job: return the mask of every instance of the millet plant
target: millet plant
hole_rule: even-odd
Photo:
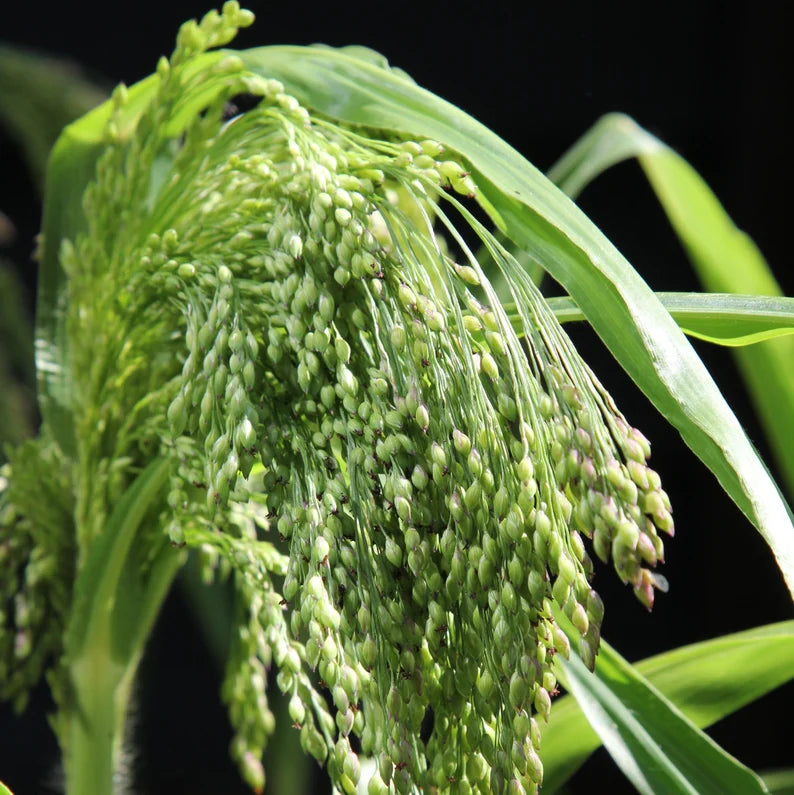
[[[648,465],[651,445],[623,414],[564,333],[559,320],[582,316],[769,542],[789,587],[794,587],[794,530],[783,498],[679,326],[719,341],[780,334],[792,327],[792,304],[784,299],[656,296],[564,194],[492,133],[364,48],[269,47],[242,51],[221,50],[253,16],[230,2],[180,29],[175,50],[146,81],[114,91],[111,99],[64,130],[50,157],[41,248],[36,347],[41,431],[9,452],[0,499],[1,613],[0,694],[20,708],[45,671],[57,708],[53,719],[71,795],[103,795],[119,790],[125,715],[137,666],[160,605],[189,553],[198,557],[205,581],[232,580],[236,596],[235,631],[222,692],[235,733],[230,751],[254,792],[265,787],[264,748],[276,725],[268,701],[268,684],[283,692],[303,750],[324,765],[339,792],[537,793],[544,781],[544,730],[561,682],[572,693],[627,777],[647,792],[764,792],[762,780],[708,740],[688,717],[600,640],[604,605],[591,584],[595,557],[607,563],[647,609],[668,583],[654,568],[665,559],[663,537],[673,535],[672,509],[658,474]],[[791,676],[774,667],[792,659],[792,628],[788,624],[744,641],[778,643],[765,671],[769,688]],[[634,136],[639,151],[669,153],[625,119],[614,118],[590,135]],[[560,163],[555,180],[573,192],[592,137]],[[556,279],[570,297],[547,301],[535,283],[540,268]]]

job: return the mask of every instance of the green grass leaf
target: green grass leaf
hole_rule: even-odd
[[[641,794],[652,795],[662,792],[724,795],[731,793],[746,795],[766,792],[763,782],[749,769],[718,746],[631,665],[608,645],[602,644],[595,673],[590,673],[577,656],[559,663],[564,675],[561,679],[620,769]]]
[[[633,667],[698,728],[704,728],[748,704],[794,677],[794,620],[757,628],[682,647],[638,662]],[[552,792],[563,784],[602,742],[590,726],[575,699],[568,694],[554,703],[549,726],[543,732],[543,755],[545,770],[544,791]],[[601,648],[607,653],[598,657],[595,671],[600,672],[604,660],[616,653],[604,642]]]
[[[704,293],[679,293],[657,292],[656,296],[686,334],[719,345],[736,347],[749,345],[787,335],[794,334],[794,298],[769,296]],[[548,298],[547,300],[560,323],[585,320],[584,314],[569,296]],[[512,305],[504,304],[517,331],[521,328],[519,316]]]
[[[762,778],[769,792],[775,795],[794,795],[794,768],[789,769],[766,771],[762,774]]]
[[[759,249],[747,235],[736,227],[708,186],[690,165],[662,142],[624,115],[610,114],[602,119],[575,144],[549,172],[550,178],[571,196],[576,196],[591,181],[609,167],[628,158],[637,158],[687,252],[697,274],[706,289],[714,292],[779,295],[781,291]],[[765,428],[769,442],[785,476],[790,493],[794,493],[794,450],[789,441],[794,437],[794,376],[790,367],[794,357],[794,338],[766,342],[752,349],[736,351],[737,363]]]
[[[459,109],[390,70],[332,49],[277,46],[241,51],[239,55],[250,70],[280,80],[303,104],[338,120],[437,139],[467,159],[481,191],[480,198],[498,227],[561,283],[621,365],[688,444],[717,477],[725,490],[755,525],[773,551],[790,590],[794,595],[794,527],[789,509],[768,472],[698,356],[646,283],[603,235],[566,196],[503,140]]]
[[[166,459],[155,459],[135,480],[120,499],[101,534],[92,541],[76,582],[73,606],[70,614],[66,643],[71,660],[78,660],[87,648],[95,645],[97,638],[111,637],[114,655],[120,660],[127,660],[143,642],[167,589],[183,558],[163,537],[160,549],[137,549],[136,538],[142,523],[153,505],[157,506],[167,480],[170,466]]]

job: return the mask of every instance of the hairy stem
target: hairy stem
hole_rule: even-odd
[[[106,795],[123,790],[122,782],[117,777],[122,747],[124,720],[129,699],[130,688],[136,665],[125,666],[113,660],[109,644],[98,637],[90,650],[71,666],[72,680],[75,690],[76,706],[67,714],[67,794]]]
[[[141,560],[152,540],[140,538],[148,528],[145,519],[161,498],[169,469],[165,461],[157,460],[141,474],[118,503],[103,533],[90,547],[78,581],[76,604],[69,629],[68,657],[69,695],[62,705],[57,722],[65,759],[68,795],[107,795],[124,790],[121,767],[125,719],[133,680],[148,636],[175,574],[184,561],[184,555],[164,543],[144,567]]]

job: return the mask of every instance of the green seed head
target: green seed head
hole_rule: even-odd
[[[243,613],[224,690],[236,732],[235,755],[253,786],[262,786],[259,761],[273,721],[265,699],[266,671],[273,665],[305,751],[327,766],[336,789],[354,792],[362,773],[348,735],[354,734],[379,765],[368,791],[536,791],[543,779],[537,714],[547,720],[556,683],[551,670],[553,654],[570,655],[570,641],[551,619],[555,600],[581,635],[579,654],[593,666],[604,607],[587,583],[592,570],[586,539],[648,606],[664,582],[646,568],[664,557],[659,533],[674,531],[669,501],[647,460],[651,446],[616,410],[510,252],[480,223],[472,227],[492,261],[480,263],[468,254],[454,225],[480,199],[475,171],[438,141],[405,139],[360,125],[353,129],[307,110],[277,82],[248,71],[242,59],[224,55],[197,58],[204,49],[224,46],[250,15],[228,2],[222,12],[182,27],[174,57],[158,65],[158,87],[130,121],[125,89],[114,94],[105,152],[85,198],[87,229],[71,242],[70,288],[76,299],[67,319],[79,394],[98,389],[104,430],[88,415],[75,419],[90,431],[84,458],[100,458],[108,437],[121,452],[119,483],[144,467],[143,440],[172,468],[165,499],[172,541],[214,550],[208,576],[233,576]],[[517,328],[502,307],[486,274],[499,271],[522,310]],[[25,631],[43,620],[45,597],[20,601],[14,618]],[[259,97],[256,107],[225,123],[222,106],[240,93]],[[99,327],[126,346],[110,355],[96,346]],[[115,225],[112,257],[104,249],[110,217],[136,218],[136,224]],[[92,275],[101,269],[114,284],[113,301],[98,290]],[[113,491],[107,471],[97,470],[92,495]],[[27,537],[17,525],[0,513],[5,538]],[[110,389],[120,373],[131,384],[128,397]],[[435,717],[429,738],[421,733],[427,710]],[[98,371],[110,373],[106,387],[89,380]],[[21,632],[20,654],[37,647]],[[318,678],[327,686],[333,705],[321,695]],[[169,179],[151,180],[155,164]],[[17,567],[34,566],[22,550]]]

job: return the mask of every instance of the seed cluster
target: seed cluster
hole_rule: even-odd
[[[69,472],[57,450],[44,439],[24,442],[12,453],[10,462],[0,469],[0,699],[12,701],[16,710],[21,711],[52,656],[58,653],[66,623],[69,600],[68,577],[56,576],[72,565],[73,541],[69,531],[73,506],[69,499]],[[51,685],[58,692],[61,684],[59,674],[51,675]],[[45,479],[41,477],[42,468],[49,473]]]
[[[644,438],[625,423],[572,349],[563,358],[532,328],[529,359],[497,306],[485,302],[484,275],[475,259],[459,266],[441,247],[430,226],[444,187],[463,197],[477,193],[472,178],[433,141],[373,142],[313,118],[271,81],[260,106],[232,122],[208,144],[204,162],[168,188],[186,206],[168,229],[150,238],[144,257],[162,263],[170,298],[183,309],[186,350],[179,387],[167,413],[180,465],[170,497],[173,542],[213,543],[205,532],[189,532],[199,515],[218,525],[230,499],[264,502],[270,529],[290,545],[281,596],[256,566],[242,566],[252,624],[241,636],[239,657],[247,676],[231,678],[225,690],[239,734],[234,751],[250,772],[271,726],[264,690],[267,663],[275,663],[305,750],[328,765],[332,778],[348,792],[357,784],[360,766],[349,737],[359,736],[361,751],[378,759],[369,791],[413,792],[419,785],[482,791],[535,791],[542,781],[539,720],[547,719],[556,684],[551,662],[555,653],[569,654],[569,641],[554,620],[552,603],[559,605],[580,633],[579,653],[592,666],[604,608],[587,580],[593,570],[578,528],[649,605],[653,580],[643,567],[662,557],[657,529],[672,530],[668,502],[646,460],[650,451]],[[306,672],[316,671],[334,706],[335,719]],[[195,505],[196,487],[204,490],[204,505]]]
[[[578,652],[591,668],[598,648],[604,606],[589,582],[593,569],[583,535],[649,608],[662,579],[649,570],[664,556],[658,531],[673,533],[670,504],[648,462],[649,444],[627,423],[579,356],[518,264],[470,214],[480,191],[464,164],[435,140],[406,141],[342,127],[309,113],[275,81],[253,76],[228,57],[209,75],[224,85],[217,101],[184,130],[179,143],[165,138],[170,98],[206,76],[186,72],[190,57],[218,39],[206,33],[240,10],[232,3],[218,16],[180,33],[180,56],[160,65],[160,98],[129,142],[118,136],[127,98],[117,91],[105,166],[124,161],[123,189],[99,178],[91,198],[139,195],[135,242],[105,241],[105,263],[119,260],[114,309],[119,317],[151,317],[147,329],[129,331],[160,377],[131,410],[152,412],[141,432],[175,462],[166,512],[171,541],[202,549],[208,575],[233,570],[244,611],[223,690],[236,731],[233,752],[254,789],[265,785],[260,755],[274,724],[266,698],[267,671],[273,664],[305,751],[327,765],[335,785],[352,794],[360,778],[359,752],[378,762],[368,792],[536,792],[542,782],[541,729],[557,690],[552,657],[570,654],[569,639],[554,618],[562,611],[579,633]],[[483,269],[488,265],[503,271],[521,313],[517,329],[510,323]],[[259,98],[255,108],[224,123],[223,100],[244,91]],[[460,234],[458,216],[470,225],[488,253],[478,261]],[[85,239],[74,248],[73,266],[100,256]],[[153,165],[165,150],[173,157],[165,176]]]

